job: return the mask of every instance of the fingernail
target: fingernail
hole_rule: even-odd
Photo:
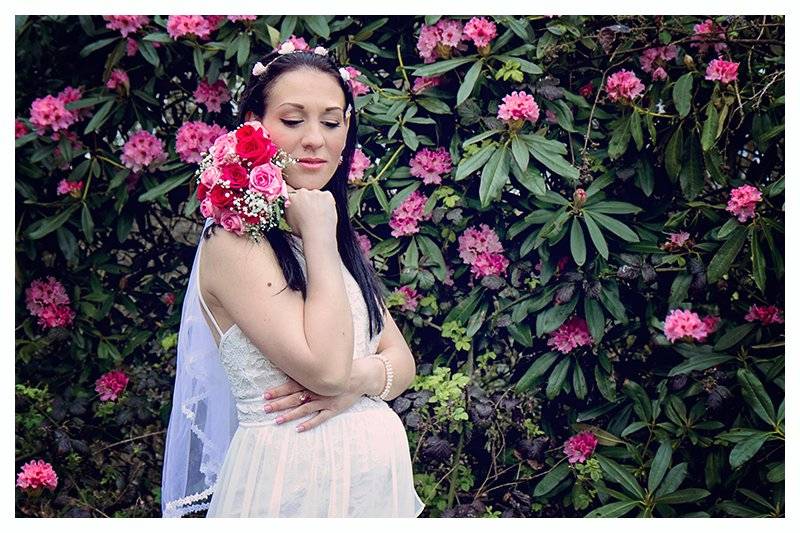
[[[264,411],[268,413],[272,411],[273,409],[271,405],[270,404],[266,404],[264,408]]]
[[[267,392],[265,393],[264,394],[264,399],[268,400],[272,398],[271,394]]]
[[[283,423],[284,422],[284,418],[283,417],[279,417],[276,419],[276,423],[279,424]]]
[[[304,430],[303,426],[301,425],[302,426],[297,426],[296,429],[297,432],[300,432]]]

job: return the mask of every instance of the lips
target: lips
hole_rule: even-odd
[[[327,161],[322,159],[316,158],[303,158],[298,161],[305,163],[315,164],[324,163]]]

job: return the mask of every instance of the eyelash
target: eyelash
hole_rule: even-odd
[[[293,127],[297,125],[303,121],[292,121],[281,119],[282,122],[289,127]],[[337,122],[335,123],[327,123],[323,122],[328,128],[333,129],[337,128],[341,126],[341,124]]]

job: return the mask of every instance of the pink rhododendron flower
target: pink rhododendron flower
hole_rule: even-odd
[[[442,78],[439,76],[433,76],[429,77],[421,76],[414,79],[413,87],[411,89],[414,94],[418,94],[427,89],[433,87],[440,85],[442,82]]]
[[[643,84],[633,72],[623,69],[607,77],[606,90],[611,100],[616,101],[624,100],[631,101],[644,92],[645,88]]]
[[[501,253],[483,252],[478,254],[471,266],[471,272],[478,278],[491,275],[498,276],[504,274],[509,264],[509,260]]]
[[[503,246],[494,230],[487,225],[482,223],[478,227],[474,226],[467,228],[458,240],[459,255],[464,262],[470,265],[472,274],[479,278],[488,275],[500,275],[504,273],[509,263],[508,259],[503,255]]]
[[[138,51],[139,46],[137,41],[132,38],[128,38],[126,45],[126,54],[128,57],[135,56]]]
[[[293,34],[284,42],[289,42],[294,46],[295,50],[301,50],[305,51],[311,49],[303,37],[297,37]]]
[[[397,237],[414,234],[419,232],[418,222],[432,218],[430,214],[424,214],[424,207],[429,197],[417,190],[413,192],[393,211],[388,225],[392,228],[391,235]]]
[[[193,95],[198,104],[205,104],[209,111],[217,112],[221,112],[221,104],[230,101],[230,93],[226,84],[222,79],[218,79],[213,85],[204,80],[200,81]]]
[[[443,174],[449,173],[452,169],[452,160],[448,151],[443,147],[439,147],[436,151],[427,148],[423,148],[415,154],[411,161],[410,170],[410,174],[423,179],[423,183],[428,184],[440,184]]]
[[[103,18],[106,22],[106,28],[113,30],[119,30],[123,38],[128,37],[129,33],[134,33],[150,22],[149,17],[137,15],[112,15],[108,16],[104,15]]]
[[[478,254],[486,252],[493,253],[503,253],[503,246],[494,230],[484,223],[482,223],[478,226],[473,226],[466,229],[458,239],[458,249],[460,258],[467,264],[472,264],[475,260]]]
[[[593,341],[588,329],[586,321],[582,318],[575,316],[565,322],[558,328],[550,334],[547,345],[553,347],[557,350],[565,354],[580,346],[590,346]]]
[[[504,96],[501,104],[498,108],[497,118],[506,122],[518,120],[527,120],[534,123],[538,118],[540,110],[532,95],[528,95],[525,91],[518,92],[514,91]]]
[[[684,231],[674,233],[668,233],[669,240],[661,246],[666,251],[674,251],[691,246],[692,242],[689,233]]]
[[[242,15],[240,16],[227,16],[227,19],[232,22],[245,21],[250,21],[257,20],[257,16],[255,15]]]
[[[554,112],[550,110],[546,110],[545,113],[545,120],[550,124],[557,124],[558,122],[557,116]]]
[[[32,460],[22,466],[17,476],[16,486],[22,489],[30,491],[35,491],[38,489],[46,488],[52,491],[56,488],[58,481],[58,477],[51,464],[41,460]]]
[[[431,26],[424,24],[421,26],[420,33],[417,44],[417,48],[425,63],[429,63],[433,62],[440,57],[449,57],[453,48],[460,50],[465,50],[466,46],[461,42],[463,37],[463,26],[459,21],[450,19],[440,19],[435,25]]]
[[[773,305],[763,306],[752,304],[749,309],[745,317],[745,320],[752,322],[760,321],[764,326],[771,324],[784,323],[784,319],[780,316],[783,312],[781,309]]]
[[[145,168],[153,169],[158,167],[166,161],[167,157],[164,147],[164,143],[154,135],[146,131],[139,131],[130,137],[123,147],[123,153],[120,159],[124,165],[135,172],[139,172]]]
[[[356,232],[356,239],[358,244],[364,255],[368,257],[372,247],[369,237],[363,234]]]
[[[52,276],[46,278],[34,280],[26,290],[26,306],[32,315],[37,317],[40,326],[49,328],[58,327],[65,327],[72,323],[75,313],[69,308],[70,300],[63,285]]]
[[[222,104],[230,100],[230,93],[225,82],[219,78],[213,85],[204,80],[200,81],[193,94],[197,104],[205,104],[209,112],[220,112]]]
[[[714,50],[718,53],[727,48],[727,45],[723,42],[717,42],[712,45],[706,41],[723,41],[726,37],[724,29],[710,19],[706,19],[703,23],[696,24],[694,27],[694,33],[690,46],[698,49],[700,54],[705,54],[710,46],[713,46]]]
[[[705,79],[712,81],[719,81],[724,84],[726,84],[736,80],[738,76],[739,63],[718,59],[714,59],[709,64],[706,70]]]
[[[710,334],[716,331],[718,325],[720,321],[720,317],[708,315],[704,317],[703,316],[702,321],[706,327],[707,334],[711,335]]]
[[[497,32],[495,23],[482,17],[473,17],[465,24],[463,32],[465,36],[473,41],[476,47],[481,48],[487,46],[490,42],[496,36]]]
[[[363,95],[369,92],[369,86],[364,83],[357,80],[356,78],[362,74],[359,70],[351,66],[347,66],[345,69],[349,75],[348,83],[350,87],[354,97],[358,96]]]
[[[440,35],[437,27],[423,24],[421,28],[417,43],[417,48],[421,57],[425,63],[432,63],[437,59],[438,55],[436,51],[436,47],[439,41]]]
[[[176,297],[174,293],[172,292],[167,292],[162,296],[162,300],[166,305],[170,305],[174,304]]]
[[[109,78],[106,83],[106,87],[112,90],[114,90],[120,87],[124,87],[128,89],[130,85],[129,78],[125,70],[117,68],[118,69],[113,69]]]
[[[708,329],[708,322],[701,319],[699,315],[693,311],[677,309],[672,309],[666,317],[664,328],[665,335],[669,341],[673,343],[679,340],[689,341],[693,340],[704,341],[710,333]]]
[[[95,389],[100,395],[100,401],[116,400],[121,394],[125,388],[129,380],[126,374],[123,371],[116,370],[105,373],[95,381]]]
[[[579,88],[579,94],[585,98],[589,98],[593,93],[594,92],[594,88],[591,82],[589,82]]]
[[[77,119],[77,115],[71,110],[67,110],[64,101],[51,95],[36,99],[32,103],[30,110],[30,121],[39,135],[43,135],[46,128],[50,128],[54,131],[65,129],[72,125]]]
[[[583,431],[569,438],[564,445],[564,452],[567,457],[570,464],[578,462],[583,463],[592,455],[598,442],[598,438],[590,431]]]
[[[27,127],[23,121],[17,119],[15,122],[15,140],[26,135],[30,132]]]
[[[371,161],[360,148],[356,148],[353,154],[352,160],[348,176],[348,182],[354,182],[361,181],[364,175],[364,171],[371,165]]]
[[[215,26],[210,23],[207,17],[196,15],[172,15],[168,17],[167,26],[167,31],[172,39],[176,40],[181,37],[193,35],[201,39],[208,39]]]
[[[220,135],[224,135],[226,131],[224,127],[214,124],[209,124],[199,121],[190,121],[184,123],[178,130],[176,134],[176,150],[181,160],[187,163],[199,163],[202,159],[205,152],[210,148],[212,144]]]
[[[405,300],[404,304],[401,307],[402,310],[409,311],[415,311],[418,305],[420,298],[419,293],[414,289],[408,286],[403,286],[396,289],[396,292],[401,294],[404,296]]]
[[[81,192],[83,188],[84,183],[82,180],[76,182],[63,179],[58,183],[57,190],[57,194],[62,195],[66,194],[70,194],[74,196],[79,197]]]
[[[732,213],[741,222],[746,222],[748,218],[754,217],[756,205],[762,198],[762,194],[758,188],[750,185],[743,185],[732,190],[729,200],[727,204],[726,210]]]
[[[639,58],[641,66],[643,71],[651,74],[654,80],[663,80],[668,77],[664,68],[669,62],[677,57],[677,47],[674,45],[666,45],[668,46],[657,47],[646,49]]]

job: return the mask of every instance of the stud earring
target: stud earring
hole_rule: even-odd
[[[343,157],[344,156],[340,155],[338,160],[338,164],[341,165],[343,161]]]

